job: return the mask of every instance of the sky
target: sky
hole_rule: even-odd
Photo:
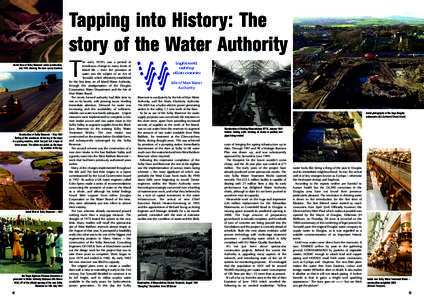
[[[305,0],[304,5],[300,5],[293,7],[293,17],[345,17],[360,16],[383,17],[391,16],[395,15],[400,16],[406,16],[424,18],[424,10],[418,8],[422,7],[422,1],[413,0],[406,3],[399,2],[381,1],[357,0],[353,2],[347,1],[324,0],[318,1]]]
[[[203,233],[208,231],[211,227],[211,223],[144,223],[137,225],[137,231],[138,235],[152,235],[171,234],[194,233],[198,232]]]
[[[40,85],[41,81],[46,81],[45,77],[49,74],[56,74],[58,79],[62,79],[62,72],[0,72],[0,89],[6,88],[10,91],[12,91],[24,88],[32,87]]]

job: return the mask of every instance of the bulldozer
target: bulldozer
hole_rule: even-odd
[[[23,111],[23,107],[22,104],[19,99],[12,96],[11,96],[7,102],[7,104],[1,107],[0,110],[0,118],[5,119],[11,119],[15,116],[19,114]]]

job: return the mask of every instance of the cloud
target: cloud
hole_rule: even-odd
[[[0,81],[2,81],[14,79],[13,74],[11,73],[5,72],[1,72],[0,75]]]

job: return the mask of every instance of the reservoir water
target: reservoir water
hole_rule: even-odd
[[[34,159],[24,159],[21,155],[17,157],[23,161],[18,164],[8,164],[0,163],[0,168],[4,168],[8,170],[14,174],[14,181],[18,181],[44,180],[40,175],[47,172],[50,172],[50,170],[46,170],[34,169],[32,168],[31,163]]]

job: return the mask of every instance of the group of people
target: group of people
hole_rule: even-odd
[[[47,221],[42,221],[39,219],[33,218],[29,216],[25,217],[21,217],[19,214],[18,217],[0,217],[0,229],[6,230],[12,228],[12,226],[21,226],[26,225],[30,226],[35,225],[47,227]]]
[[[8,232],[2,228],[0,228],[0,259],[6,259],[6,248],[10,246],[13,258],[16,264],[22,263],[26,261],[38,261],[38,253],[41,257],[40,263],[47,264],[52,267],[56,264],[62,271],[63,267],[63,227],[59,225],[56,229],[57,233],[56,236],[50,226],[46,230],[42,229],[39,232],[35,230],[31,230],[28,228],[23,232],[17,227],[12,231]]]

